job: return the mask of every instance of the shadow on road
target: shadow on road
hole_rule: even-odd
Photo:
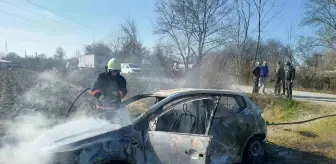
[[[336,102],[336,98],[329,97],[325,97],[311,96],[303,96],[293,95],[293,98],[299,99],[303,99],[307,100],[316,101],[333,102]]]
[[[266,147],[265,158],[263,163],[266,164],[317,164],[321,163],[326,164],[334,164],[336,163],[336,159],[334,159],[317,154],[293,149],[282,146],[277,145],[273,143],[272,143],[267,142]]]

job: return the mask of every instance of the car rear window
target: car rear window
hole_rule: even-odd
[[[245,101],[243,97],[241,96],[232,95],[229,95],[225,96],[221,96],[221,98],[218,105],[216,115],[215,113],[215,118],[222,117],[227,117],[231,114],[236,114],[240,112],[246,108],[247,106]]]

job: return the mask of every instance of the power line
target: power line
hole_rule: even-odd
[[[5,0],[0,0],[1,1],[5,3],[9,4],[13,6],[26,11],[32,13],[36,15],[41,16],[44,18],[54,21],[60,23],[64,23],[57,20],[53,19],[50,18],[35,12],[28,9],[24,8],[12,3]]]
[[[1,1],[16,7],[18,8],[34,14],[53,21],[56,22],[65,24],[66,23],[53,19],[52,19],[48,17],[47,17],[35,12],[24,8],[16,5],[10,2],[4,0],[0,0]],[[0,11],[1,12],[17,17],[28,20],[33,21],[39,23],[43,23],[38,21],[37,21],[22,17],[22,16],[12,14],[4,11]],[[77,31],[75,31],[77,30],[71,30],[77,33],[82,33]]]
[[[88,28],[94,30],[92,28],[86,25],[81,23],[74,20],[61,15],[59,15],[54,12],[53,12],[50,10],[44,7],[29,0],[26,0],[27,2],[36,6],[40,8],[48,11],[56,15],[68,20],[73,22],[79,25],[84,26]]]
[[[43,43],[42,41],[38,40],[25,37],[15,36],[16,37],[10,36],[8,37],[5,33],[1,32],[0,31],[0,35],[5,36],[6,36],[7,39],[13,39],[20,40],[28,42],[33,42],[39,44],[41,44],[41,42]],[[58,46],[78,46],[80,45],[70,44],[61,44]]]
[[[1,32],[0,31],[0,35],[5,36],[6,36],[7,40],[9,37],[9,39],[13,39],[17,38],[17,40],[27,41],[32,42],[39,43],[39,41],[34,39],[22,37],[17,36],[15,37],[11,37],[13,36],[8,37],[5,33]]]
[[[8,49],[7,40],[5,40],[5,54],[7,54]]]
[[[27,20],[38,23],[42,23],[41,22],[31,19],[23,17],[22,16],[13,14],[2,10],[0,10],[1,13],[3,13],[16,17]]]
[[[31,19],[25,17],[19,16],[21,15],[17,15],[1,10],[0,9],[0,13],[3,13],[16,17],[26,20],[37,23],[42,24],[44,24],[42,22]],[[82,34],[85,34],[83,33],[78,31],[74,31],[74,32]]]

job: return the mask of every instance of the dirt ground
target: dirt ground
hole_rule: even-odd
[[[41,112],[51,117],[60,117],[64,116],[71,102],[80,91],[90,86],[91,82],[95,79],[96,72],[76,71],[63,75],[58,72],[49,71],[42,73],[38,73],[30,71],[18,70],[9,70],[7,71],[0,71],[0,116],[1,122],[5,122],[5,120],[12,119],[18,115],[36,111]],[[324,143],[318,147],[313,151],[306,151],[301,148],[296,148],[293,146],[283,144],[279,145],[277,135],[283,134],[288,136],[282,139],[290,139],[291,135],[286,135],[290,132],[283,127],[281,128],[269,128],[270,137],[267,145],[267,149],[264,163],[273,163],[277,164],[288,163],[336,163],[336,158],[327,157],[317,149],[328,149],[328,143]],[[174,87],[175,84],[170,85],[166,84],[149,82],[144,79],[141,81],[132,79],[132,77],[128,77],[128,85],[130,93],[133,94],[145,92],[151,90]],[[91,106],[94,100],[89,94],[87,94],[77,102],[75,107],[77,110],[80,106],[82,110],[92,110]],[[4,125],[0,124],[0,135],[4,135]],[[331,138],[329,144],[335,144],[336,138]],[[311,147],[307,147],[307,149],[311,149]]]

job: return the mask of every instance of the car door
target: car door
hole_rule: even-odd
[[[204,120],[206,114],[205,109],[201,110],[197,110],[200,104],[195,102],[204,100],[193,100],[189,102],[184,102],[177,105],[168,112],[156,118],[157,120],[155,131],[149,131],[146,140],[145,138],[146,148],[146,163],[153,163],[176,164],[182,163],[185,164],[203,164],[207,163],[208,159],[208,148],[211,143],[212,137],[208,136],[204,134],[197,134],[196,126],[204,122],[205,123],[209,120]],[[204,128],[203,130],[197,130],[205,132]],[[199,126],[202,127],[206,126]]]
[[[175,133],[155,131],[149,131],[148,134],[148,145],[146,154],[146,158],[149,164],[150,163],[178,164],[180,163],[187,164],[203,164],[207,163],[207,149],[210,143],[211,139],[209,136],[201,135],[196,135],[179,133]]]
[[[243,140],[246,127],[243,120],[240,112],[246,108],[246,104],[244,105],[240,100],[240,96],[228,95],[222,95],[217,107],[209,133],[209,135],[213,136],[214,140],[219,142],[218,146],[223,146],[226,151],[230,157],[234,160],[238,158],[238,153],[239,155],[243,146],[241,142]]]

